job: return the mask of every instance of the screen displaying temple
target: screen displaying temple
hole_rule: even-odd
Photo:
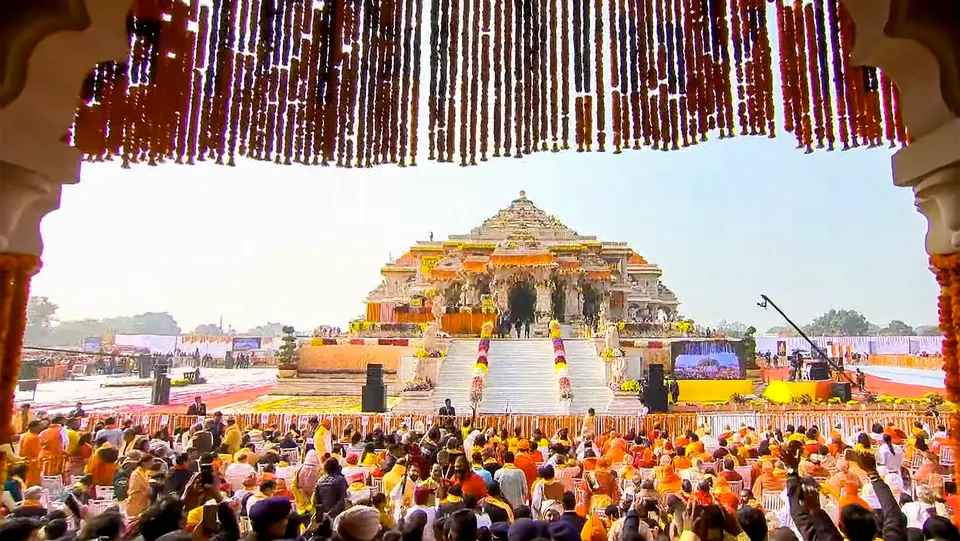
[[[671,344],[672,368],[673,378],[679,380],[721,380],[742,379],[744,372],[742,364],[742,346],[740,342],[733,342],[725,340],[689,341],[676,341]]]

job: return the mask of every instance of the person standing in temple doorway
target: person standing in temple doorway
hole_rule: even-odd
[[[514,326],[518,340],[519,339],[521,338],[521,334],[522,322],[520,318],[516,318],[514,321]]]
[[[531,323],[529,319],[528,319],[524,321],[524,337],[528,339],[530,338],[530,331]]]

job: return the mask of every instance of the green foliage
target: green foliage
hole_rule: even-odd
[[[774,334],[779,336],[790,337],[795,337],[800,335],[792,327],[786,326],[776,326],[769,328],[766,332],[766,334]]]
[[[209,336],[223,336],[226,334],[219,325],[210,323],[211,324],[200,324],[190,333],[193,334]]]
[[[56,318],[56,313],[58,306],[50,301],[47,297],[41,297],[31,296],[28,301],[27,314],[27,321],[24,339],[26,344],[31,344],[41,342],[49,336],[51,329]]]
[[[922,325],[914,328],[917,335],[922,336],[940,336],[942,333],[937,325]]]
[[[173,316],[166,312],[148,312],[135,315],[100,319],[87,318],[87,319],[61,321],[55,325],[58,306],[45,297],[31,297],[28,304],[27,325],[25,336],[25,346],[76,347],[87,337],[100,336],[110,331],[122,334],[180,335],[180,328]]]
[[[247,330],[244,334],[252,336],[271,337],[281,336],[283,333],[283,324],[275,322],[270,322]]]
[[[879,334],[891,336],[911,336],[915,335],[915,329],[901,320],[893,320],[888,323],[888,325],[882,329]]]
[[[755,327],[749,325],[746,329],[741,339],[743,346],[745,359],[747,363],[747,368],[753,369],[756,368],[756,341],[755,337],[757,330]]]
[[[855,310],[836,309],[832,309],[818,317],[810,324],[805,327],[804,331],[808,334],[816,336],[818,335],[827,336],[848,336],[865,335],[869,333],[870,324],[862,314]]]
[[[297,340],[293,326],[282,326],[283,337],[281,338],[282,342],[278,350],[277,358],[281,369],[295,369],[298,361]]]
[[[742,338],[745,334],[748,328],[748,326],[738,321],[729,322],[725,320],[719,320],[716,325],[716,330],[724,334],[724,336],[731,338]]]

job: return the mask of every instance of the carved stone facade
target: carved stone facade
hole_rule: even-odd
[[[465,235],[453,235],[447,241],[420,241],[405,254],[382,269],[384,281],[367,299],[368,303],[389,303],[398,307],[420,306],[432,294],[444,295],[448,309],[481,310],[480,295],[491,294],[500,313],[528,319],[516,314],[518,294],[528,296],[531,319],[540,322],[554,318],[570,321],[592,320],[604,315],[609,319],[653,319],[659,314],[663,317],[675,317],[679,303],[675,295],[660,282],[662,271],[622,242],[601,242],[594,236],[580,235],[537,207],[521,192],[519,198]],[[450,291],[460,291],[452,297]]]

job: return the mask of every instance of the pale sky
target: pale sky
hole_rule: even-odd
[[[220,319],[240,330],[273,320],[308,329],[321,324],[341,325],[362,313],[364,296],[380,282],[379,270],[391,253],[395,258],[417,240],[467,232],[513,200],[522,188],[535,204],[582,234],[594,234],[605,240],[625,241],[664,271],[663,281],[681,298],[681,313],[707,326],[721,319],[741,321],[762,330],[783,323],[775,313],[755,306],[764,292],[802,323],[831,308],[854,308],[882,326],[895,317],[914,325],[936,323],[936,285],[923,248],[925,221],[914,209],[912,192],[892,186],[888,149],[802,154],[789,134],[778,139],[746,138],[710,142],[677,152],[542,153],[523,159],[501,158],[470,168],[427,162],[425,152],[418,167],[383,166],[366,170],[276,165],[246,161],[233,168],[211,165],[120,168],[118,162],[84,165],[79,185],[64,188],[61,208],[43,220],[44,268],[34,280],[33,294],[47,296],[60,306],[59,318],[103,317],[169,310],[185,331]]]

